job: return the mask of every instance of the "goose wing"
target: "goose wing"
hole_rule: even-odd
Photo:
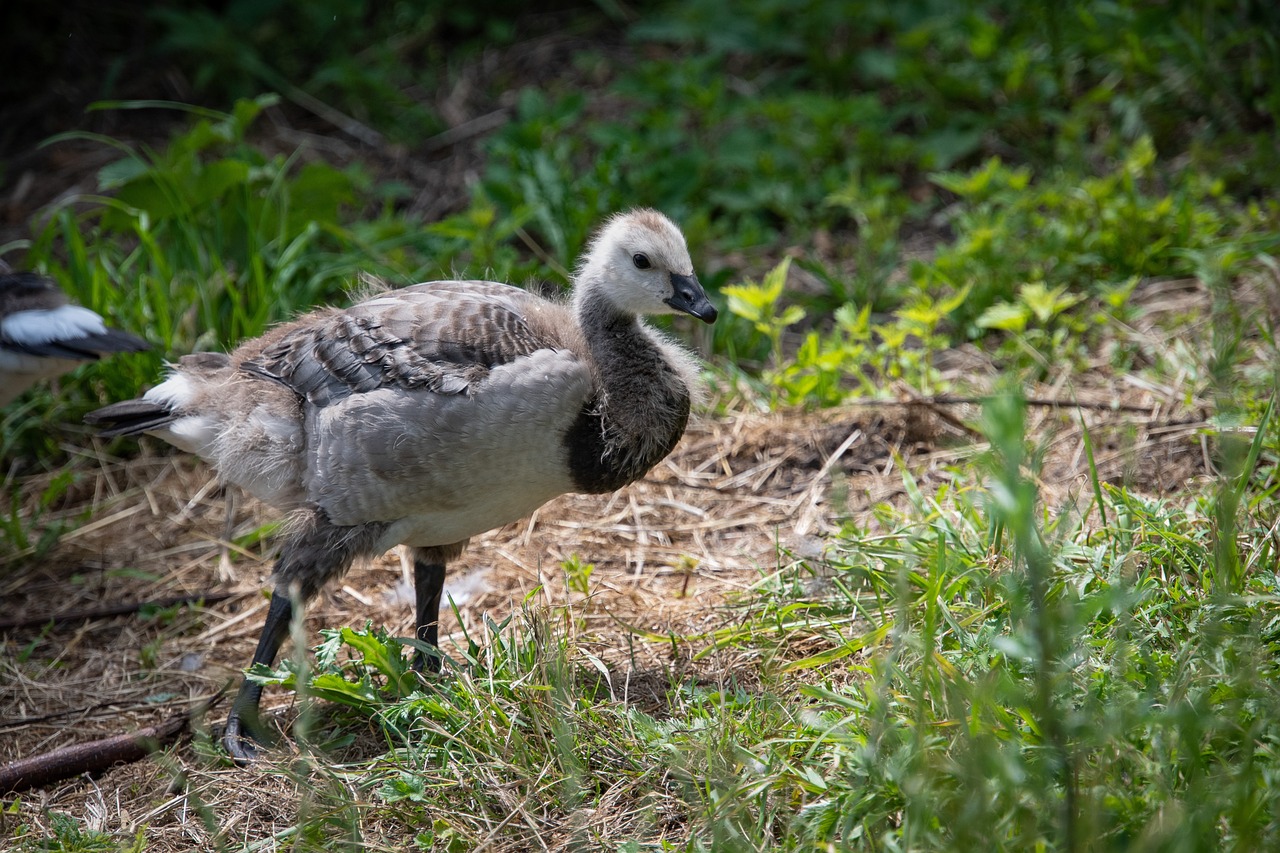
[[[323,314],[297,325],[257,356],[242,363],[242,369],[286,385],[316,407],[326,407],[353,395],[385,388],[428,391],[440,394],[466,394],[495,367],[544,348],[561,346],[560,342],[531,328],[527,316],[551,307],[545,301],[517,288],[486,282],[437,282],[391,291],[343,310]]]

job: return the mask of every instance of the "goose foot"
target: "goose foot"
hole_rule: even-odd
[[[253,763],[261,753],[263,745],[250,733],[242,730],[242,722],[237,713],[233,712],[228,717],[222,743],[235,764],[242,767]]]
[[[259,709],[263,686],[246,677],[242,683],[228,715],[222,742],[228,753],[237,765],[244,766],[253,762],[266,745],[258,734],[263,730],[259,720]],[[279,591],[272,597],[260,639],[252,663],[271,666],[287,632],[293,612],[290,597]]]

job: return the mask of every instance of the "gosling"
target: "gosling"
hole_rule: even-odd
[[[641,321],[641,316],[684,313],[713,324],[718,314],[695,275],[684,235],[665,215],[640,208],[611,218],[591,241],[575,275],[571,301],[552,301],[508,285],[481,281],[439,281],[386,292],[347,308],[319,310],[287,323],[227,354],[199,353],[182,357],[164,381],[136,400],[115,403],[86,416],[108,436],[149,433],[210,462],[223,478],[293,517],[273,572],[274,591],[252,664],[273,665],[296,606],[345,573],[353,562],[405,544],[414,562],[417,637],[431,652],[415,654],[414,667],[439,672],[438,619],[446,568],[471,537],[524,517],[561,493],[608,493],[640,478],[671,452],[684,432],[699,383],[693,356]],[[244,680],[228,717],[223,742],[234,761],[252,762],[263,740],[259,712],[261,685]]]

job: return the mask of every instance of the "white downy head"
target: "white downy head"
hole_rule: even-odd
[[[639,209],[612,217],[590,244],[578,272],[575,298],[580,306],[589,294],[603,299],[620,313],[639,316],[679,313],[687,313],[709,323],[714,322],[716,313],[695,275],[684,236],[676,225],[664,215],[649,209]]]

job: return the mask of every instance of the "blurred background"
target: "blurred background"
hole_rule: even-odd
[[[1007,342],[1019,367],[1028,345],[1046,361],[1087,342],[1096,309],[1122,314],[1128,291],[1142,278],[1196,274],[1207,264],[1220,279],[1275,241],[1280,10],[1264,0],[1080,2],[838,2],[561,2],[532,13],[517,3],[456,4],[351,0],[230,0],[204,4],[120,1],[5,5],[0,24],[8,71],[0,82],[0,258],[54,275],[78,300],[159,345],[156,354],[93,373],[106,399],[132,395],[165,356],[199,347],[225,348],[304,306],[340,299],[362,269],[402,282],[453,274],[562,285],[592,227],[612,211],[643,204],[661,208],[684,226],[704,280],[732,310],[701,348],[755,379],[817,332],[799,369],[763,378],[773,402],[830,404],[881,385],[886,370],[927,385],[928,365],[886,363],[876,339]],[[34,448],[7,423],[0,452]],[[923,314],[867,331],[907,305]],[[785,258],[774,287],[721,288],[759,282]]]

